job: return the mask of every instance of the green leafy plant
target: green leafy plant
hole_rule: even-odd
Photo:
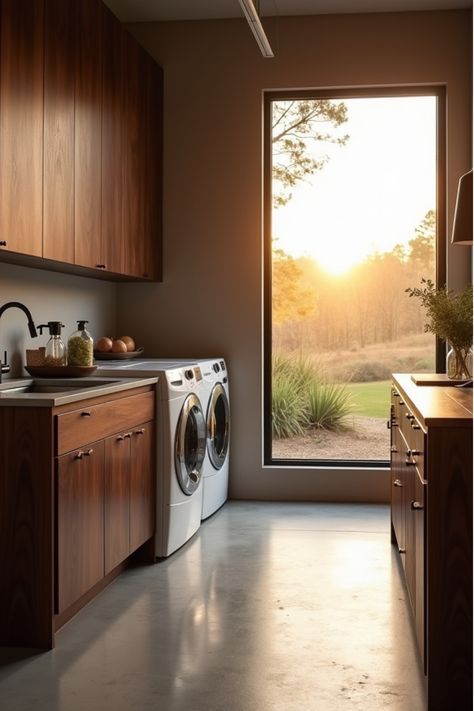
[[[430,279],[421,279],[421,288],[409,288],[405,291],[412,297],[418,298],[426,312],[427,320],[423,330],[433,333],[440,338],[449,342],[455,353],[461,369],[467,374],[466,355],[473,343],[473,290],[472,285],[468,285],[461,292],[456,292],[445,287],[437,288]]]
[[[307,395],[308,409],[308,417],[310,425],[315,428],[319,428],[331,430],[341,430],[347,428],[347,419],[352,411],[351,395],[344,385],[335,385],[331,384],[314,382],[311,386]]]
[[[283,438],[302,435],[311,428],[344,429],[345,419],[351,411],[350,396],[344,386],[337,386],[326,383],[322,371],[312,359],[299,355],[286,355],[278,354],[273,357],[272,368],[272,430],[274,438]]]

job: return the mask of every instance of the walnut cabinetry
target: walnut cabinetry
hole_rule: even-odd
[[[0,0],[0,247],[0,259],[26,265],[120,280],[157,280],[161,278],[161,181],[162,71],[100,0],[79,0],[75,2],[60,0]]]
[[[0,407],[0,444],[3,455],[0,470],[0,562],[2,573],[0,585],[0,645],[52,648],[55,631],[122,570],[131,554],[138,550],[150,562],[154,562],[155,505],[154,408],[154,390],[146,386],[124,392],[58,407]]]
[[[472,710],[472,392],[448,386],[416,386],[409,375],[395,375],[392,384],[391,409],[391,480],[392,488],[391,515],[392,541],[398,548],[414,623],[414,631],[426,680],[428,711],[445,711],[452,708],[461,711]]]

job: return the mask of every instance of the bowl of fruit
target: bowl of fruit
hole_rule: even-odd
[[[135,358],[143,353],[144,348],[137,348],[134,339],[129,336],[122,336],[118,338],[113,338],[108,336],[104,336],[95,341],[94,346],[94,356],[96,360],[118,360]]]

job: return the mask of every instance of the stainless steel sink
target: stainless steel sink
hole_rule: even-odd
[[[29,393],[37,394],[46,393],[56,393],[71,392],[81,390],[86,390],[109,385],[119,381],[116,379],[100,380],[74,379],[69,380],[57,379],[48,380],[44,379],[33,379],[21,383],[17,383],[11,387],[0,388],[0,397],[15,397],[22,394]]]

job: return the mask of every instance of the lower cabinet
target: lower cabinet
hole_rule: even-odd
[[[60,614],[76,601],[149,539],[153,536],[155,518],[153,437],[153,423],[149,422],[93,443],[59,457],[57,472],[57,569],[56,612]]]
[[[97,583],[104,575],[104,441],[91,444],[78,451],[69,453],[59,458],[57,483],[57,540],[56,613],[62,612]]]
[[[390,427],[391,431],[391,516],[392,542],[399,551],[413,623],[413,630],[426,679],[426,711],[472,711],[472,670],[473,666],[472,633],[472,529],[472,394],[450,386],[449,382],[438,386],[416,385],[409,374],[393,375]]]
[[[107,574],[153,535],[155,527],[155,517],[153,437],[153,423],[150,422],[105,439],[105,520],[104,531],[105,553],[105,574]]]
[[[38,405],[19,404],[9,406],[5,400],[0,408],[0,448],[3,460],[0,472],[0,645],[45,649],[54,647],[56,631],[112,580],[128,563],[128,559],[134,552],[142,562],[154,563],[155,503],[155,379],[135,380],[105,394],[54,404],[56,396],[52,394],[53,403]]]

